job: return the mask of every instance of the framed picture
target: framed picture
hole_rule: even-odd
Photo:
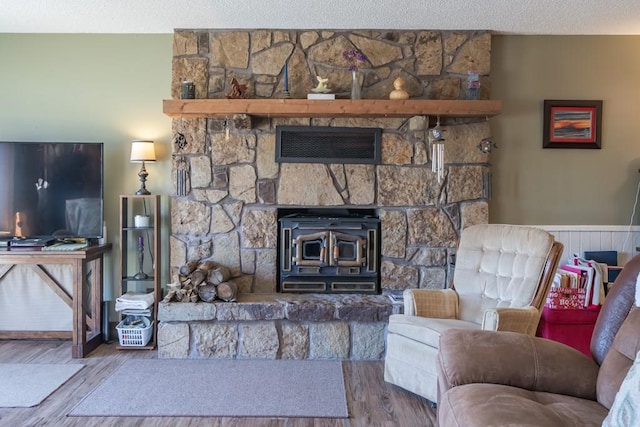
[[[544,100],[543,148],[570,148],[601,149],[602,100]]]

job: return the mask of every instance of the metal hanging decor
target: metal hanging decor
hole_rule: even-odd
[[[440,127],[440,119],[439,116],[435,127],[430,129],[428,133],[428,139],[431,145],[432,151],[432,170],[436,175],[438,183],[440,183],[444,176],[444,142],[443,131]]]
[[[182,155],[176,163],[176,196],[185,196],[188,194],[189,182],[190,179],[189,174],[189,167],[187,162]]]

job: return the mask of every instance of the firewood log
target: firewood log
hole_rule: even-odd
[[[178,282],[174,282],[167,284],[167,290],[170,291],[176,291],[182,287],[182,284]]]
[[[207,280],[208,282],[216,285],[226,281],[230,278],[231,274],[229,268],[222,266],[217,267],[217,268],[210,270]]]
[[[194,290],[192,290],[189,299],[190,302],[194,303],[198,301],[199,297],[198,293]]]
[[[224,301],[229,302],[235,301],[236,296],[237,292],[237,286],[235,282],[231,281],[226,281],[218,284],[216,288],[217,292],[219,298]]]
[[[179,276],[179,279],[180,287],[191,286],[192,286],[191,276]]]
[[[173,301],[171,300],[175,299],[177,290],[170,290],[165,296],[163,299],[163,302],[167,303]]]
[[[210,271],[215,268],[216,264],[212,261],[208,260],[199,263],[195,270],[190,274],[191,282],[196,286],[200,286],[206,281]]]
[[[183,265],[179,268],[179,272],[180,276],[186,277],[190,274],[195,270],[199,263],[199,261],[190,261]]]
[[[197,269],[192,272],[190,276],[191,284],[194,286],[198,286],[202,284],[206,280],[208,273],[204,270]]]
[[[200,299],[206,302],[213,302],[215,299],[217,294],[216,290],[216,286],[213,284],[208,283],[208,284],[203,285],[198,288],[198,295]]]
[[[209,271],[215,268],[216,268],[216,264],[214,261],[208,260],[204,260],[206,261],[201,261],[197,266],[196,268],[200,270]]]

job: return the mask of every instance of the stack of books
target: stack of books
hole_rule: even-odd
[[[551,308],[558,309],[583,309],[593,305],[601,305],[604,293],[602,267],[599,263],[593,262],[587,262],[586,265],[576,261],[572,264],[564,264],[559,267],[554,277],[554,281],[547,297],[546,305]]]
[[[403,294],[404,290],[397,290],[393,289],[395,290],[389,290],[389,291],[388,295],[391,301],[394,302],[400,303],[404,302]]]

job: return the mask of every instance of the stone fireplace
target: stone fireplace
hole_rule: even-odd
[[[445,288],[451,279],[451,263],[460,230],[472,224],[489,222],[487,202],[490,171],[487,155],[476,146],[490,134],[488,118],[468,119],[420,115],[408,117],[278,117],[238,115],[222,118],[175,118],[173,122],[173,183],[180,170],[187,177],[173,193],[171,220],[171,275],[188,260],[209,259],[228,267],[239,289],[238,303],[165,304],[160,308],[159,348],[161,357],[328,357],[373,359],[383,357],[385,326],[388,315],[397,310],[384,295],[337,296],[277,294],[278,236],[278,209],[301,208],[374,209],[380,221],[380,287],[383,293],[390,289]],[[484,32],[421,31],[177,30],[174,35],[172,98],[179,98],[181,80],[194,80],[197,98],[225,98],[232,78],[247,86],[250,98],[282,98],[284,63],[288,64],[291,97],[302,98],[315,86],[315,75],[328,77],[330,86],[339,96],[348,94],[351,76],[341,52],[356,48],[366,54],[368,61],[359,69],[364,75],[363,99],[387,99],[394,79],[401,76],[412,99],[464,99],[467,74],[471,70],[481,74],[481,99],[489,98],[490,33]],[[276,158],[276,126],[375,128],[381,129],[380,164],[310,163],[277,163]],[[445,137],[445,177],[440,183],[431,168],[428,130],[439,123]],[[356,346],[367,341],[366,350]]]

